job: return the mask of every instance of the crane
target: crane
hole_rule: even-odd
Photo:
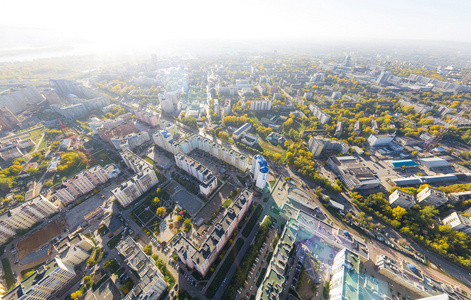
[[[454,116],[450,122],[446,125],[442,127],[436,135],[432,138],[424,143],[423,148],[425,151],[429,151],[435,147],[435,146],[445,135],[457,121],[467,110],[468,109],[463,109],[458,115]]]

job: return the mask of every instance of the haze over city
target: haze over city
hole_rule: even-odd
[[[0,1],[0,230],[0,299],[129,300],[458,300],[471,299],[471,27],[469,1],[420,0],[256,1],[103,1]]]

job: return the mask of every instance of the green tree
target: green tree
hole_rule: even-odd
[[[395,207],[397,208],[392,209],[392,214],[395,219],[399,221],[400,221],[405,214],[407,214],[407,211],[403,208],[399,206]]]
[[[156,213],[158,216],[163,217],[165,214],[166,213],[166,209],[163,207],[159,207],[158,209],[157,207]]]

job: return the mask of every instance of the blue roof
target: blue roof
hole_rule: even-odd
[[[166,138],[170,137],[172,135],[166,130],[162,130],[160,131],[162,135]]]
[[[409,159],[405,160],[402,160],[388,161],[393,167],[398,167],[407,166],[405,167],[411,166],[415,166],[419,165],[414,161]]]
[[[268,173],[268,168],[266,160],[260,155],[255,155],[254,158],[258,163],[259,164],[260,172],[264,173]]]

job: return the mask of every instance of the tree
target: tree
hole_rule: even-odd
[[[149,244],[145,246],[143,250],[145,254],[150,255],[152,255],[152,246],[153,245]]]
[[[166,211],[167,210],[163,207],[159,207],[156,211],[156,214],[161,217],[163,217],[165,215]]]
[[[156,194],[159,195],[161,192],[161,188],[157,188],[156,190]]]
[[[395,207],[397,208],[392,209],[392,214],[395,219],[399,221],[400,221],[405,214],[407,214],[407,211],[403,208],[399,206]]]
[[[190,219],[186,219],[184,222],[185,230],[187,233],[192,227],[192,225]]]
[[[152,205],[156,206],[160,203],[160,199],[158,197],[154,197],[152,203]]]
[[[10,189],[13,185],[13,179],[11,178],[0,178],[0,191],[6,191]]]
[[[115,264],[116,263],[115,260],[111,259],[108,260],[103,263],[103,268],[107,269],[108,268],[112,268]]]
[[[183,218],[181,217],[183,216],[177,215],[176,220],[177,222],[181,222]]]
[[[91,287],[93,283],[93,279],[89,276],[85,276],[83,279],[84,284],[88,287],[86,288],[90,288]]]
[[[78,290],[77,291],[71,294],[70,296],[72,300],[75,300],[82,295],[82,291]]]
[[[45,187],[48,188],[52,187],[53,185],[53,181],[52,180],[48,180],[45,184]]]

